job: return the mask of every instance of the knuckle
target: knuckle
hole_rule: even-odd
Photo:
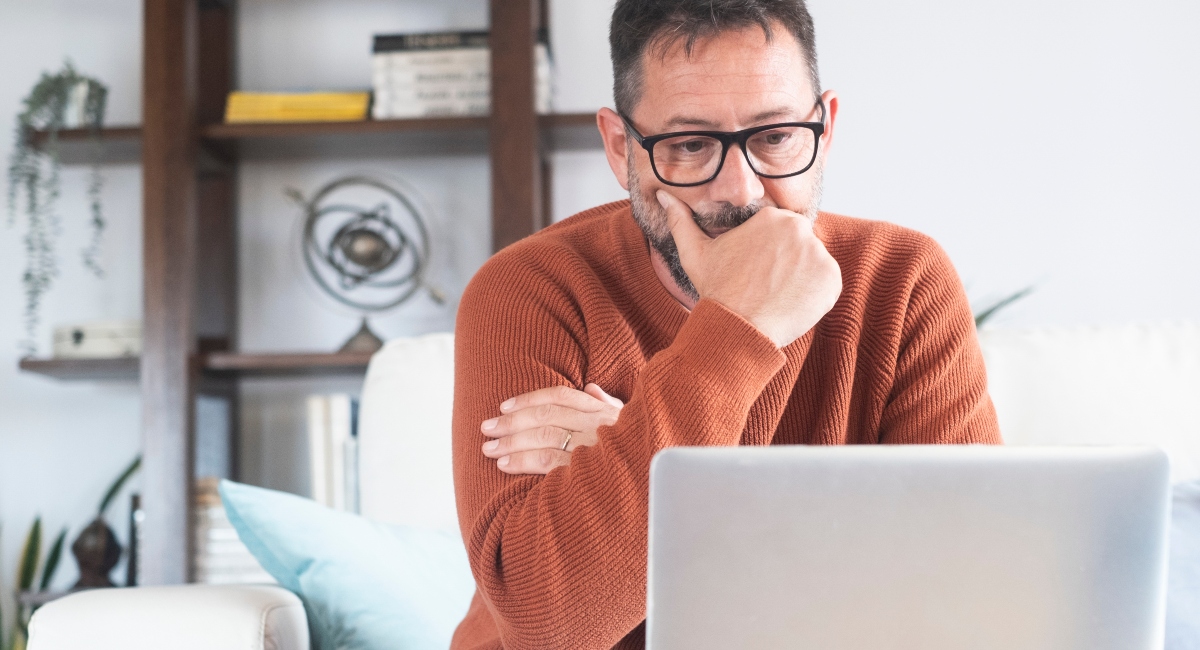
[[[553,416],[554,408],[552,404],[543,404],[535,407],[533,414],[534,418],[539,422],[547,422]]]
[[[552,467],[557,456],[552,449],[542,449],[537,452],[536,461],[540,467],[547,468]]]

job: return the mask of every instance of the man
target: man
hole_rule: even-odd
[[[822,177],[838,113],[838,96],[819,88],[811,18],[802,0],[617,0],[610,31],[617,112],[602,108],[597,117],[610,166],[631,198],[576,215],[499,252],[480,270],[463,295],[458,318],[454,423],[455,479],[460,523],[478,588],[453,648],[635,648],[644,646],[649,463],[657,451],[675,445],[927,443],[1000,443],[965,291],[943,251],[928,238],[897,226],[817,213]]]

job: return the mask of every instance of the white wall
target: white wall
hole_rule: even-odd
[[[996,322],[1013,325],[1114,323],[1200,318],[1200,204],[1195,199],[1200,160],[1200,4],[1190,0],[1127,2],[1067,0],[848,2],[813,0],[824,84],[843,93],[842,114],[827,176],[826,206],[832,210],[909,225],[935,236],[949,252],[974,298],[997,297],[1033,283],[1038,290]]]
[[[1194,198],[1200,163],[1200,4],[1178,0],[1150,0],[1134,5],[1074,0],[1016,0],[1003,4],[813,0],[825,86],[842,91],[841,123],[827,178],[826,209],[897,222],[930,232],[948,249],[975,299],[984,302],[1034,282],[1039,291],[999,319],[1011,325],[1106,323],[1200,318],[1200,212]],[[454,300],[487,253],[488,173],[483,157],[448,156],[373,160],[298,160],[244,165],[240,181],[243,348],[250,350],[333,349],[356,327],[356,317],[313,290],[295,258],[297,212],[280,193],[289,184],[309,191],[346,170],[382,170],[416,184],[434,209],[434,279]],[[63,384],[15,372],[21,328],[21,230],[0,228],[0,570],[6,597],[21,533],[37,510],[52,528],[82,525],[109,476],[137,451],[137,394],[133,385]],[[242,0],[239,75],[243,89],[366,87],[369,34],[382,31],[480,27],[486,22],[484,0],[344,0]],[[0,127],[9,128],[21,98],[43,70],[56,69],[65,55],[112,87],[110,123],[137,121],[140,101],[140,0],[0,0]],[[106,279],[90,279],[74,260],[83,240],[84,172],[72,169],[64,178],[63,274],[45,306],[46,325],[92,319],[136,317],[140,311],[139,172],[133,166],[108,168],[105,195],[111,226],[105,245]],[[244,467],[247,479],[274,487],[302,491],[298,402],[309,391],[355,389],[353,380],[250,382],[244,399]],[[606,33],[611,1],[555,0],[552,12],[560,111],[593,110],[611,100]],[[556,155],[555,218],[622,196],[599,151]],[[448,329],[454,313],[422,299],[372,321],[387,337]],[[67,562],[60,582],[72,580],[73,563]],[[0,154],[7,158],[10,141],[0,136]],[[39,341],[48,347],[48,326]]]

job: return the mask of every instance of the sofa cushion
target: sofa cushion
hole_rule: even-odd
[[[1167,607],[1166,650],[1200,650],[1200,481],[1176,486],[1174,491]]]
[[[1007,444],[1149,444],[1161,447],[1171,458],[1172,483],[1182,483],[1200,478],[1200,323],[1095,327],[1019,329],[983,329],[979,336],[987,368],[990,393],[995,404],[1002,433]]]
[[[31,621],[28,650],[160,650],[165,647],[174,650],[309,650],[309,633],[302,604],[292,593],[275,586],[223,585],[188,585],[86,590],[69,595],[38,608]]]
[[[463,544],[457,534],[412,527],[377,523],[360,516],[327,508],[311,500],[289,494],[223,481],[220,490],[228,516],[243,542],[268,573],[303,600],[315,650],[420,649],[447,648],[454,630],[465,614],[475,587]]]
[[[432,334],[419,337],[398,339],[388,343],[372,357],[362,389],[359,418],[359,476],[362,514],[376,521],[458,532],[453,486],[451,446],[451,421],[453,397],[454,341],[452,334]],[[405,497],[420,494],[419,500]]]

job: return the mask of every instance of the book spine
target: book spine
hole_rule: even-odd
[[[330,422],[328,447],[330,451],[328,461],[331,498],[328,506],[338,510],[346,510],[346,451],[347,443],[350,438],[352,411],[351,413],[351,396],[344,394],[335,394],[328,397]]]
[[[486,48],[488,44],[488,31],[451,31],[443,32],[375,35],[373,41],[373,52],[380,52],[466,48]]]
[[[486,115],[490,113],[490,78],[489,53],[485,50],[448,49],[440,51],[396,51],[377,54],[373,57],[373,83],[375,91],[371,115],[375,119],[393,119],[450,116]],[[539,114],[551,112],[553,91],[550,56],[546,45],[540,42],[535,49],[535,108]]]
[[[423,104],[408,104],[400,103],[377,107],[374,117],[378,119],[406,119],[438,117],[487,116],[490,111],[490,102],[473,103],[469,102],[451,102],[427,103]]]
[[[318,504],[329,505],[328,485],[329,485],[327,470],[328,462],[327,444],[329,423],[329,404],[326,396],[314,395],[307,398],[307,420],[310,468],[310,495]]]

